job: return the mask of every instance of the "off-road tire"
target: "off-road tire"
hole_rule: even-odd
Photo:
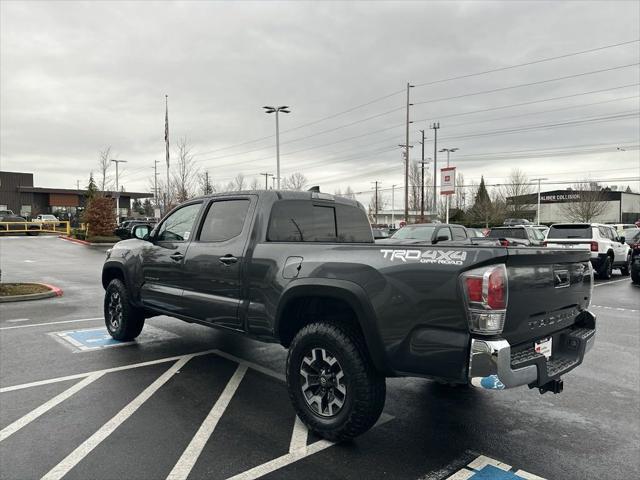
[[[631,277],[632,283],[639,285],[640,285],[640,271],[632,271],[631,273]]]
[[[613,265],[611,257],[607,255],[604,260],[598,271],[598,278],[607,280],[611,278],[612,274],[612,269]]]
[[[631,254],[629,254],[624,265],[620,267],[621,274],[624,276],[628,276],[630,274],[631,268]]]
[[[286,368],[289,395],[298,416],[311,431],[329,440],[336,441],[351,439],[369,430],[376,422],[380,416],[384,407],[386,391],[385,378],[376,371],[369,357],[362,335],[353,327],[331,322],[320,322],[306,325],[295,336],[289,349]],[[314,349],[324,349],[337,359],[342,370],[346,394],[342,406],[334,416],[322,416],[315,412],[307,402],[302,390],[304,380],[301,371],[303,359]]]
[[[128,291],[124,283],[119,279],[112,279],[105,290],[104,309],[105,324],[111,337],[120,341],[129,341],[135,339],[141,332],[145,322],[145,318],[143,310],[135,307],[130,303]],[[120,316],[114,317],[114,309],[118,312]],[[119,309],[115,306],[119,303]]]

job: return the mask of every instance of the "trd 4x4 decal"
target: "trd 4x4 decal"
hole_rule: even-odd
[[[399,260],[406,263],[408,261],[417,261],[421,263],[450,265],[462,265],[466,259],[467,255],[466,251],[446,250],[427,250],[423,251],[414,249],[380,249],[384,259],[389,259],[390,261]]]

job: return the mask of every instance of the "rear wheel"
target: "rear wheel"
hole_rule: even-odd
[[[602,263],[602,264],[598,272],[598,277],[601,279],[610,279],[612,275],[613,263],[611,258],[608,254]]]
[[[627,276],[630,274],[631,266],[631,254],[629,254],[626,259],[625,263],[620,269],[623,276]]]
[[[124,283],[119,279],[113,279],[108,285],[106,290],[104,302],[104,310],[105,322],[108,332],[115,340],[126,341],[135,339],[140,333],[144,325],[145,320],[144,311],[130,304],[128,292]]]
[[[375,370],[369,359],[361,334],[348,326],[329,323],[313,323],[302,328],[294,338],[289,350],[287,361],[287,383],[290,397],[299,418],[315,433],[330,440],[342,440],[355,437],[369,430],[376,422],[383,410],[386,391],[384,377]]]

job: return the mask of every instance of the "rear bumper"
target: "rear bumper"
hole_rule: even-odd
[[[554,345],[551,359],[546,359],[541,353],[536,353],[532,346],[513,348],[505,339],[489,340],[473,338],[471,344],[469,380],[472,385],[486,389],[502,389],[528,385],[533,388],[542,386],[559,378],[582,363],[584,356],[593,346],[595,339],[595,316],[590,312],[584,310],[582,321],[553,335]]]

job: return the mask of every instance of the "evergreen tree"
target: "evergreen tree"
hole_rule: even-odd
[[[493,215],[493,206],[486,187],[483,176],[482,176],[478,190],[475,196],[475,202],[469,212],[472,221],[477,224],[484,224],[485,227],[488,227]]]
[[[93,171],[92,173],[91,171],[88,185],[85,187],[86,191],[85,196],[87,199],[87,203],[88,203],[95,198],[98,193],[98,189],[93,176]]]
[[[144,202],[142,206],[143,208],[144,215],[148,217],[152,217],[154,214],[154,208],[150,200],[147,197]]]

